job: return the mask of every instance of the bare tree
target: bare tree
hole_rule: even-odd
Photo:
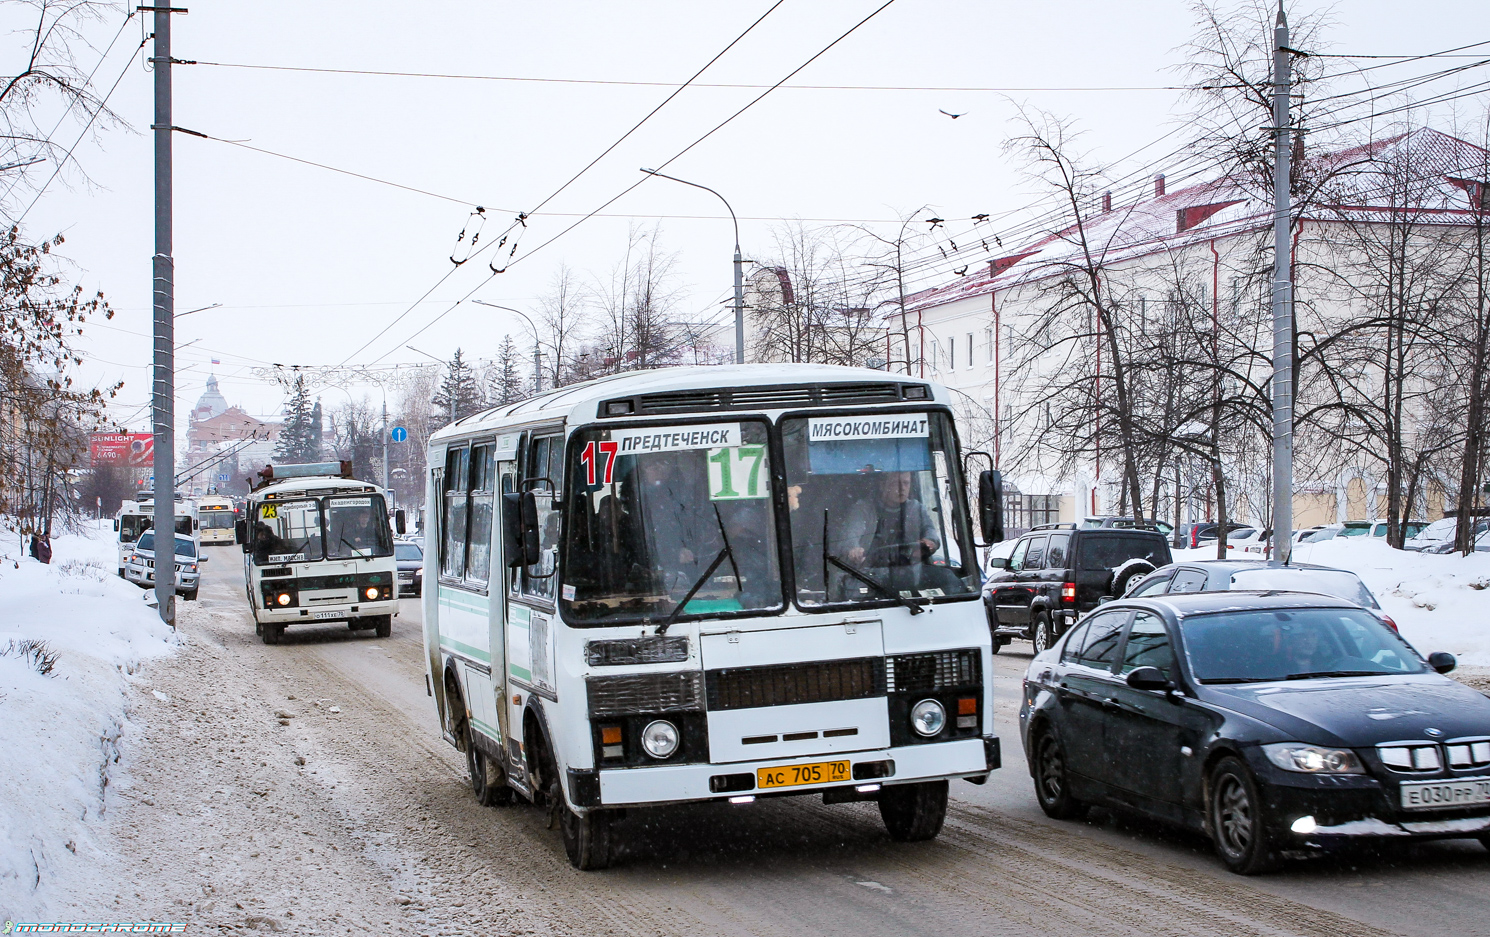
[[[807,362],[862,366],[874,355],[884,334],[875,300],[888,276],[882,273],[862,275],[851,251],[866,236],[858,229],[835,228],[814,229],[797,222],[778,227],[774,233],[776,250],[753,276],[755,301],[750,312],[756,338],[751,357],[755,360],[798,363]]]

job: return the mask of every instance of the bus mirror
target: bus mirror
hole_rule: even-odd
[[[539,522],[536,496],[533,490],[521,492],[520,510],[522,531],[522,555],[523,565],[529,566],[537,564],[541,561],[539,534]]]
[[[113,519],[113,528],[115,532],[118,532],[120,528],[120,523],[118,518]]]
[[[244,520],[237,520],[234,524],[234,543],[247,546],[247,522]]]
[[[1003,492],[1001,473],[997,470],[984,470],[979,474],[978,494],[981,534],[985,543],[990,544],[1001,542],[1005,539],[1002,496]]]
[[[532,491],[517,493],[507,493],[503,495],[503,541],[504,557],[509,568],[536,564],[540,556],[539,547],[536,499]]]
[[[399,509],[395,511],[395,528],[397,533],[401,535],[406,534],[406,516],[404,510]]]

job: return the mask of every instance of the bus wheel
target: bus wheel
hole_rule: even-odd
[[[578,815],[569,807],[564,795],[555,760],[545,744],[541,763],[543,768],[542,779],[550,817],[556,814],[567,856],[573,868],[585,871],[600,870],[609,867],[611,859],[611,815],[608,811],[593,809],[583,816]]]
[[[467,756],[473,793],[478,803],[483,806],[504,806],[511,803],[513,791],[505,782],[505,778],[500,771],[484,753],[475,744],[467,728]]]
[[[267,645],[276,645],[280,643],[283,631],[283,626],[277,623],[269,622],[261,625],[261,632],[263,643]]]
[[[392,615],[376,616],[373,620],[375,624],[375,636],[379,638],[387,638],[391,636],[392,624]]]
[[[880,791],[879,805],[881,816],[892,839],[905,842],[930,840],[938,835],[945,819],[948,795],[948,781],[941,780],[889,786]]]

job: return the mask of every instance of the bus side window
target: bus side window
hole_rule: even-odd
[[[523,568],[522,589],[524,594],[553,601],[555,594],[555,575],[560,517],[553,507],[554,499],[562,484],[562,458],[563,441],[561,436],[542,436],[533,438],[530,446],[527,479],[534,480],[534,484],[528,486],[534,493],[538,511],[540,562]],[[552,489],[547,483],[536,481],[541,478],[553,482]]]
[[[441,548],[441,578],[462,578],[465,571],[465,554],[467,519],[467,496],[469,481],[469,449],[463,447],[447,451],[443,503],[443,514]]]
[[[493,505],[496,483],[493,445],[486,444],[473,447],[471,457],[471,488],[469,514],[469,526],[468,559],[465,577],[468,582],[485,588],[490,574],[493,521]]]

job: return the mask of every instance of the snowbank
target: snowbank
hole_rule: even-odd
[[[47,883],[72,866],[92,864],[101,857],[89,828],[113,805],[109,787],[119,778],[116,744],[127,725],[124,690],[129,676],[142,660],[170,653],[177,639],[144,601],[141,590],[115,576],[115,549],[109,524],[105,522],[86,536],[56,536],[52,565],[43,565],[21,554],[9,535],[0,554],[0,792],[0,915],[13,920],[45,912]],[[56,658],[49,675],[40,674],[36,655],[19,653],[24,641],[42,641]]]
[[[1451,652],[1464,664],[1490,667],[1490,553],[1477,553],[1470,556],[1425,554],[1391,549],[1382,540],[1362,538],[1335,539],[1313,544],[1296,544],[1293,560],[1351,570],[1359,576],[1398,625],[1402,634],[1424,655],[1439,650]],[[1173,551],[1176,562],[1215,558],[1215,547]]]

